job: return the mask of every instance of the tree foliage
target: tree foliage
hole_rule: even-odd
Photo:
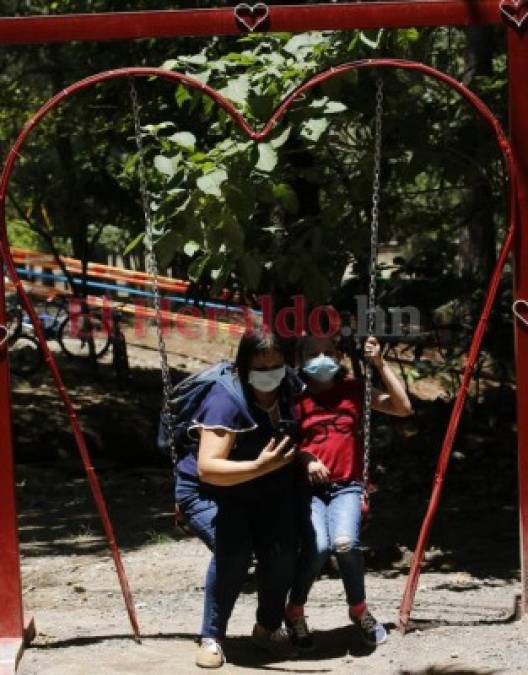
[[[469,302],[490,271],[505,218],[503,170],[490,133],[459,97],[434,81],[403,71],[358,72],[339,75],[300,97],[264,143],[251,142],[216,104],[202,92],[156,80],[138,82],[150,192],[160,262],[195,281],[206,293],[225,287],[253,294],[271,292],[282,303],[294,293],[303,293],[313,302],[349,303],[354,294],[364,289],[368,257],[376,77],[382,74],[385,94],[381,239],[399,241],[404,247],[383,290],[386,304],[395,304],[410,297],[430,313],[465,294]],[[11,48],[3,53],[2,86],[5,101],[0,118],[0,138],[4,153],[26,118],[54,92],[90,73],[126,65],[159,65],[191,75],[219,90],[259,130],[286,95],[315,72],[352,60],[385,55],[428,62],[469,83],[504,121],[505,117],[505,57],[498,33],[493,59],[477,49],[474,33],[469,43],[465,32],[453,29],[254,35],[205,39],[151,40],[123,43],[48,45]],[[42,235],[87,260],[98,240],[119,248],[140,251],[144,226],[138,187],[138,162],[127,82],[117,81],[93,88],[64,103],[33,135],[11,183],[10,217],[29,217]],[[6,14],[86,10],[81,0],[43,3],[12,1]],[[153,2],[116,2],[91,2],[88,11],[160,8]],[[343,274],[352,268],[349,286],[342,285]]]

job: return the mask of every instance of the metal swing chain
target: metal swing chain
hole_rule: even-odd
[[[138,152],[139,180],[141,197],[145,223],[145,233],[146,263],[147,271],[152,279],[156,327],[160,357],[163,388],[163,393],[161,411],[169,432],[169,447],[171,456],[174,462],[175,455],[173,426],[173,419],[169,404],[170,397],[172,390],[172,383],[165,341],[162,330],[162,323],[161,302],[158,282],[159,270],[154,248],[154,231],[146,171],[143,140],[141,128],[140,106],[137,89],[133,77],[129,77],[129,84],[133,115],[136,145]]]
[[[376,83],[375,139],[373,177],[373,183],[371,217],[370,257],[369,270],[369,287],[367,317],[367,337],[373,336],[375,330],[377,265],[378,247],[379,213],[381,182],[382,127],[383,107],[383,79],[378,77]],[[365,392],[364,399],[363,432],[364,457],[363,466],[363,499],[368,502],[368,483],[370,463],[371,437],[371,414],[373,367],[371,361],[366,361],[365,368]]]

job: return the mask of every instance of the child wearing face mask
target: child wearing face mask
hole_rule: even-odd
[[[287,623],[294,643],[298,648],[309,650],[315,646],[303,612],[309,592],[331,552],[336,556],[343,582],[350,619],[359,630],[364,641],[373,647],[382,643],[388,638],[384,626],[375,619],[366,604],[363,559],[359,544],[361,521],[363,450],[359,434],[362,425],[363,385],[361,381],[347,375],[347,371],[340,365],[340,354],[334,340],[328,337],[305,336],[299,341],[298,352],[300,372],[307,385],[297,404],[297,415],[300,421],[300,455],[306,478],[306,493],[303,499],[303,542],[286,612]],[[404,416],[412,414],[412,407],[400,381],[383,359],[378,341],[370,336],[365,343],[365,355],[378,371],[385,391],[373,390],[371,408],[391,415]]]

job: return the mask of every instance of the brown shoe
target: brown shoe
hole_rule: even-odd
[[[258,624],[255,624],[252,635],[253,643],[260,648],[265,650],[271,655],[283,659],[296,658],[298,655],[298,651],[292,643],[289,633],[286,629],[281,627],[274,631],[269,630]]]
[[[195,660],[196,665],[202,668],[219,668],[223,666],[225,662],[225,657],[221,645],[213,638],[202,638],[199,645]]]

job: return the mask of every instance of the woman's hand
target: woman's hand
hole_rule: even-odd
[[[379,341],[373,336],[369,336],[366,341],[364,348],[364,353],[365,357],[369,359],[375,367],[380,368],[383,366],[383,358],[381,352],[381,347]]]
[[[266,446],[264,447],[256,461],[258,469],[266,473],[274,471],[290,463],[295,458],[295,448],[293,445],[289,450],[285,450],[291,442],[290,436],[285,436],[278,444],[276,439],[272,438]]]
[[[314,459],[309,461],[306,465],[306,470],[308,479],[310,484],[314,484],[325,483],[329,481],[330,472],[324,463],[316,459]]]
[[[227,487],[247,482],[281,468],[292,461],[295,455],[295,447],[288,448],[292,441],[287,435],[278,443],[274,438],[265,446],[257,459],[236,461],[228,458],[235,442],[235,433],[219,429],[202,429],[198,455],[198,473],[201,480],[206,483],[214,485]]]

